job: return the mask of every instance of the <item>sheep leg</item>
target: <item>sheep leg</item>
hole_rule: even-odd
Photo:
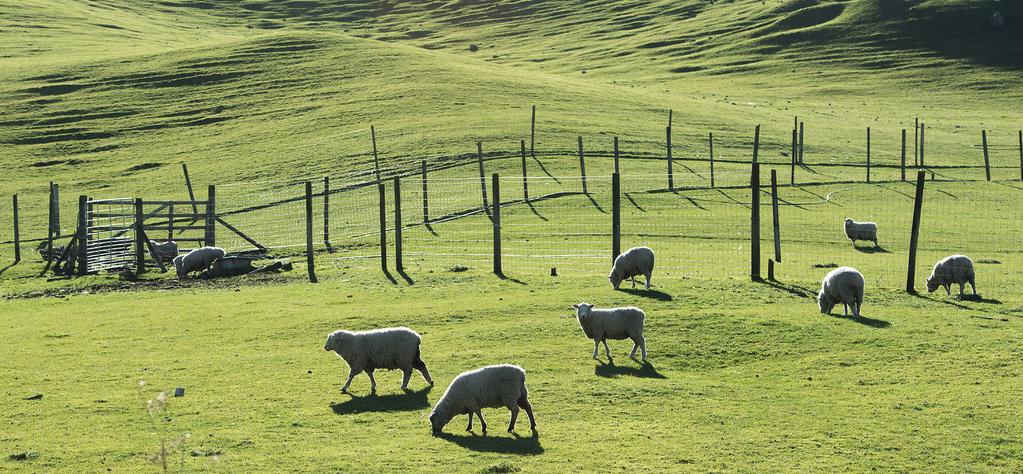
[[[638,339],[634,338],[633,339],[634,345],[630,353],[629,357],[631,358],[635,358],[636,353],[638,349]]]
[[[467,427],[466,428],[466,432],[471,432],[472,428],[473,418],[473,412],[469,412],[468,417],[469,418]]]
[[[975,284],[974,279],[971,278],[969,281],[973,294],[975,297],[977,294],[976,288]]]
[[[526,394],[524,393],[517,401],[518,406],[524,409],[530,421],[530,426],[531,430],[536,431],[536,425],[534,416],[530,402],[529,402]]]
[[[605,339],[602,341],[605,349],[605,353],[609,360],[613,359],[612,358],[606,339]]]
[[[637,336],[639,337],[633,338],[634,346],[630,355],[631,358],[635,358],[637,348],[641,349],[642,356],[642,360],[646,361],[645,337],[641,336]]]
[[[342,392],[347,393],[348,389],[349,388],[351,383],[354,378],[361,370],[356,371],[353,367],[350,371],[350,372],[349,376],[346,382],[343,386],[341,390]]]
[[[948,296],[952,295],[951,294],[951,286],[950,284],[946,284],[942,286],[946,289],[947,295]]]
[[[594,348],[592,358],[594,359],[598,359],[599,341],[599,339],[595,338],[594,341]]]
[[[477,410],[476,415],[479,419],[481,425],[482,431],[482,432],[485,436],[487,431],[487,426],[488,426],[483,417],[481,410]]]
[[[433,381],[428,369],[423,360],[419,359],[413,363],[413,367],[420,372],[428,384],[433,385]]]
[[[513,432],[519,411],[519,407],[514,402],[507,407],[511,413],[510,421],[508,429],[508,432]]]
[[[962,297],[964,293],[965,284],[963,283],[959,283],[960,288],[959,291],[959,296]]]
[[[645,276],[646,281],[645,284],[645,289],[648,290],[650,289],[650,281],[652,274],[650,273],[646,273]]]
[[[401,388],[403,390],[408,390],[408,384],[410,380],[410,378],[412,374],[412,370],[413,369],[409,368],[407,369],[403,369],[403,378]]]
[[[632,284],[632,288],[634,288],[636,287],[636,283],[635,276],[632,276],[631,279]]]
[[[366,372],[367,374],[370,379],[371,383],[371,392],[375,393],[376,391],[376,384],[374,374],[374,370],[376,369],[368,368],[367,367]]]
[[[843,301],[844,315],[847,316],[848,316],[848,304],[844,302]]]

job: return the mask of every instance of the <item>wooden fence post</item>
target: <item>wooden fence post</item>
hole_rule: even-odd
[[[324,246],[330,251],[330,237],[329,233],[330,225],[330,183],[329,176],[325,176],[323,179],[323,236]]]
[[[394,200],[395,244],[395,254],[396,270],[400,273],[404,271],[403,260],[403,250],[402,227],[400,179],[397,175],[393,178],[394,196]]]
[[[667,125],[668,128],[672,127],[673,115],[673,110],[671,109],[669,109],[669,115]]]
[[[371,131],[372,149],[374,162],[375,174],[377,182],[381,182],[381,175],[378,156],[376,140],[375,133],[375,126],[371,125]]]
[[[582,136],[578,136],[578,151],[580,166],[581,178],[581,182],[582,190],[583,194],[588,194],[584,155],[583,140]]]
[[[795,185],[795,171],[797,159],[798,151],[798,142],[797,144],[798,136],[797,138],[798,133],[796,129],[794,128],[791,133],[791,149],[790,172],[790,184]],[[775,174],[775,170],[772,168],[772,176]]]
[[[205,246],[216,246],[216,189],[215,185],[208,185],[208,196],[206,208],[205,237]]]
[[[523,198],[524,202],[528,203],[529,201],[527,169],[527,160],[526,153],[525,144],[524,140],[520,140],[521,169],[523,189]]]
[[[13,217],[14,246],[15,258],[15,262],[20,262],[21,258],[20,237],[19,214],[18,194],[14,194],[12,197]]]
[[[753,151],[752,159],[752,163],[758,163],[759,144],[760,132],[760,123],[755,128],[754,146]]]
[[[709,150],[710,172],[710,184],[711,188],[715,188],[715,181],[714,158],[714,144],[713,133],[709,131]]]
[[[924,150],[925,152],[925,124],[921,123],[919,133],[919,167],[925,167]]]
[[[501,206],[499,173],[493,173],[492,178],[493,210],[492,214],[493,232],[493,270],[496,275],[503,276],[502,259],[500,210]]]
[[[175,217],[174,204],[170,204],[168,207],[168,227],[167,240],[169,241],[173,240],[174,225]]]
[[[181,163],[184,176],[185,182],[189,197],[190,201],[192,201],[192,206],[193,216],[198,214],[198,211],[195,196],[189,174],[187,166],[184,162]]]
[[[919,169],[917,177],[913,219],[912,223],[908,265],[906,291],[911,294],[915,294],[915,271],[919,232],[924,192],[925,171]]]
[[[489,216],[491,215],[489,208],[487,193],[486,184],[482,146],[482,142],[477,142],[477,148],[478,164],[482,198],[482,206],[485,213]]]
[[[804,122],[799,122],[799,155],[798,162],[803,165],[804,161]]]
[[[379,244],[381,269],[385,275],[389,273],[387,267],[387,248],[386,225],[386,200],[384,183],[382,181],[377,183],[378,190],[379,210]]]
[[[760,273],[760,198],[759,171],[759,163],[755,162],[751,166],[751,179],[750,183],[751,191],[751,233],[750,276],[752,281],[756,282],[762,280]]]
[[[306,243],[307,271],[310,282],[315,283],[318,281],[315,273],[315,264],[314,259],[315,257],[313,235],[313,193],[311,181],[305,181],[305,203]]]
[[[88,201],[88,197],[84,195],[79,196],[78,213],[78,245],[76,250],[77,254],[77,269],[76,273],[79,275],[85,275],[87,272],[87,258],[88,226],[88,217],[87,213]]]
[[[871,131],[870,127],[867,127],[866,156],[866,182],[869,183],[871,182]]]
[[[773,230],[775,257],[773,261],[782,262],[779,213],[779,203],[777,185],[776,169],[771,169],[771,176],[772,207],[773,221]]]
[[[906,144],[907,134],[906,129],[903,128],[901,132],[901,180],[906,182],[906,157],[907,159]]]
[[[424,225],[429,223],[429,213],[428,190],[428,185],[427,164],[425,160],[421,160],[421,165],[422,175],[421,179],[422,183],[422,193],[423,197],[422,201],[423,219]]]
[[[52,207],[52,219],[54,230],[54,236],[59,237],[61,236],[60,217],[60,188],[58,183],[53,183],[51,187]]]
[[[612,256],[611,260],[612,264],[621,252],[621,220],[620,197],[620,175],[614,172],[612,175]]]
[[[985,165],[986,179],[987,181],[991,181],[991,175],[989,157],[988,144],[987,139],[986,130],[982,130],[982,142],[984,161]]]
[[[143,239],[145,235],[145,231],[143,205],[141,198],[134,198],[134,230],[135,237],[134,241],[135,253],[136,276],[142,274],[145,270],[145,252],[144,254],[145,243]]]
[[[534,104],[531,109],[531,117],[530,140],[530,156],[535,158],[535,134],[536,112],[536,107]]]
[[[1020,157],[1020,171],[1021,181],[1023,181],[1023,130],[1018,130],[1018,138]]]
[[[667,152],[666,156],[667,160],[668,188],[670,190],[674,190],[673,169],[672,145],[671,140],[671,127],[666,127],[666,138]]]
[[[919,143],[919,133],[920,131],[919,118],[917,117],[914,122],[914,167],[920,167],[919,155],[919,151],[920,147]]]
[[[613,140],[614,160],[614,173],[620,173],[619,162],[619,140],[618,136],[614,136]]]

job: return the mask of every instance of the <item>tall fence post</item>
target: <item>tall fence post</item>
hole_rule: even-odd
[[[782,262],[779,213],[779,205],[776,170],[772,168],[771,173],[772,210],[773,220],[773,230],[775,257],[774,260],[779,263]]]
[[[381,181],[381,173],[380,169],[378,156],[376,139],[375,132],[375,126],[371,125],[371,132],[372,148],[374,164],[376,180],[379,182]]]
[[[330,183],[329,176],[325,176],[323,179],[323,237],[324,245],[329,251],[330,247],[330,238],[329,234],[330,224]]]
[[[866,145],[866,182],[869,183],[871,182],[871,128],[867,126]]]
[[[208,195],[206,207],[205,232],[205,246],[216,246],[216,189],[215,185],[208,185]]]
[[[521,169],[522,182],[523,186],[523,198],[524,202],[528,203],[529,201],[528,185],[527,162],[525,144],[525,140],[520,140]]]
[[[901,180],[906,182],[906,162],[907,154],[906,149],[907,141],[907,134],[906,129],[903,128],[901,131]]]
[[[799,124],[799,156],[798,160],[799,164],[804,164],[804,122],[801,121]]]
[[[982,130],[982,142],[984,161],[985,165],[986,179],[987,181],[991,181],[991,172],[990,167],[988,146],[986,130]]]
[[[755,282],[762,280],[760,272],[761,265],[760,260],[760,204],[759,163],[754,162],[751,166],[751,237],[750,274],[751,280]]]
[[[914,166],[919,168],[920,164],[919,156],[920,144],[919,137],[920,129],[919,118],[917,117],[914,122]]]
[[[135,252],[136,275],[142,274],[145,270],[145,256],[144,249],[145,243],[143,239],[145,234],[144,227],[144,221],[143,202],[141,198],[134,198],[134,230],[135,237],[134,242]]]
[[[798,151],[797,135],[798,135],[797,129],[794,128],[791,133],[791,149],[790,172],[790,184],[795,185],[795,171],[797,159]],[[775,173],[775,170],[772,168],[772,177]]]
[[[532,104],[531,111],[531,116],[530,139],[530,156],[535,158],[535,135],[536,113],[536,106]]]
[[[715,181],[714,158],[714,142],[713,133],[709,132],[709,148],[710,184],[711,188],[715,188]]]
[[[914,211],[912,223],[908,265],[906,291],[911,294],[915,294],[915,276],[917,251],[919,236],[919,232],[922,209],[922,203],[924,195],[924,188],[925,172],[919,169],[917,176],[916,189],[914,205]]]
[[[15,262],[20,262],[21,258],[20,236],[19,213],[18,195],[14,194],[12,197],[13,217],[14,246],[15,258]]]
[[[482,199],[482,205],[483,209],[488,216],[491,214],[489,209],[486,184],[483,153],[482,146],[482,142],[477,142],[477,150],[479,174],[480,180]]]
[[[921,123],[919,133],[919,167],[925,167],[925,158],[924,160],[925,152],[925,124]]]
[[[580,165],[581,181],[582,190],[583,194],[588,194],[586,172],[584,155],[583,140],[582,136],[578,136],[578,152]]]
[[[87,246],[89,230],[87,222],[88,218],[87,212],[88,202],[87,196],[79,195],[78,212],[78,244],[76,249],[77,267],[77,275],[85,275],[87,272]]]
[[[667,151],[666,155],[667,163],[668,185],[668,190],[674,190],[673,169],[672,144],[671,141],[671,126],[666,127],[666,145]]]
[[[422,159],[421,164],[422,178],[421,176],[422,186],[422,212],[424,225],[429,223],[429,212],[428,187],[427,162]]]
[[[186,186],[190,201],[192,201],[192,210],[193,216],[198,214],[198,211],[194,192],[187,166],[183,161],[181,164]]]
[[[393,191],[394,201],[393,205],[394,207],[395,243],[395,256],[396,270],[400,273],[404,271],[403,258],[402,220],[401,209],[401,191],[400,178],[396,175],[393,179],[394,193]]]
[[[311,181],[305,181],[305,205],[306,245],[307,269],[309,281],[315,283],[318,281],[315,273],[315,264],[314,259],[315,257],[313,235],[313,193]]]
[[[496,275],[503,276],[502,259],[500,207],[501,209],[500,187],[499,174],[495,172],[492,176],[493,210],[492,214],[493,218],[493,270]]]
[[[614,173],[620,173],[619,162],[619,140],[618,136],[613,136],[613,143]]]
[[[1023,130],[1018,130],[1018,140],[1020,156],[1020,178],[1023,182]]]
[[[612,256],[611,260],[613,264],[618,255],[621,253],[621,219],[620,196],[620,177],[619,173],[612,173]]]
[[[173,238],[175,215],[174,204],[170,204],[168,207],[168,226],[167,241],[173,240]]]
[[[377,183],[378,190],[379,214],[379,245],[381,269],[386,276],[389,273],[387,267],[387,247],[386,224],[386,200],[384,183],[382,181]]]
[[[54,183],[51,185],[52,209],[52,223],[54,230],[54,236],[59,237],[61,236],[60,219],[60,187],[58,183]]]

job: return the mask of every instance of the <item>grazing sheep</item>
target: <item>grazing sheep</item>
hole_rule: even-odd
[[[877,233],[877,224],[872,222],[857,222],[850,218],[846,218],[844,222],[845,233],[855,246],[856,241],[872,241],[875,247],[879,247]]]
[[[513,432],[520,407],[524,409],[529,418],[531,431],[536,432],[536,424],[525,383],[525,372],[521,367],[513,365],[495,365],[461,373],[455,378],[435,406],[429,417],[434,435],[440,433],[445,425],[455,416],[462,414],[469,414],[469,421],[466,430],[471,432],[473,413],[479,418],[484,435],[488,426],[481,413],[481,408],[490,408],[507,407],[511,413],[511,417],[508,431]]]
[[[397,327],[358,332],[342,330],[335,331],[329,335],[323,350],[336,352],[350,366],[350,375],[341,390],[346,393],[354,377],[363,371],[370,377],[371,389],[375,393],[376,385],[374,374],[374,369],[403,370],[402,389],[406,391],[413,369],[417,369],[431,386],[433,382],[425,363],[421,358],[420,347],[421,339],[419,334],[412,330],[404,327]]]
[[[571,305],[577,312],[577,319],[585,335],[594,340],[594,349],[592,357],[597,360],[599,344],[603,343],[607,357],[611,360],[611,355],[606,340],[611,339],[620,340],[628,338],[635,342],[629,357],[635,357],[637,349],[641,349],[642,361],[646,361],[647,355],[643,330],[645,314],[642,310],[634,307],[626,307],[606,309],[595,309],[594,305],[583,302]]]
[[[840,302],[844,304],[844,314],[848,316],[848,310],[851,305],[854,318],[859,317],[864,295],[865,279],[859,271],[850,267],[840,267],[829,272],[823,280],[821,289],[818,295],[818,303],[822,314],[830,314],[835,305]]]
[[[162,242],[158,242],[150,239],[148,242],[148,247],[152,258],[156,261],[164,262],[173,260],[178,254],[178,247],[176,242],[172,240]]]
[[[959,296],[963,295],[965,283],[969,283],[975,296],[977,294],[975,284],[975,273],[973,263],[969,257],[962,255],[951,255],[937,262],[934,266],[931,274],[926,280],[928,292],[933,292],[939,287],[944,287],[948,295],[951,295],[951,284],[955,283],[959,285]]]
[[[651,277],[654,266],[654,252],[649,247],[636,247],[630,249],[616,257],[614,261],[613,267],[608,277],[610,282],[617,291],[621,282],[631,277],[632,281],[632,288],[636,287],[635,276],[642,275],[646,277],[645,289],[649,290]]]
[[[186,277],[191,273],[205,270],[210,267],[214,261],[225,256],[226,253],[224,249],[217,247],[207,247],[195,249],[184,255],[175,257],[173,261],[177,275],[179,279]]]

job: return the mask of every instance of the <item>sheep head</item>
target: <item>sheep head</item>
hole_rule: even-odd
[[[926,282],[927,292],[932,293],[935,291],[942,285],[938,282],[936,277],[933,274],[927,278]]]
[[[618,275],[616,271],[613,268],[608,277],[609,282],[610,282],[615,290],[619,289],[620,284],[622,280],[621,276]]]
[[[342,330],[338,330],[328,335],[324,348],[325,351],[331,351],[340,352],[343,346],[343,339],[347,332]]]
[[[594,306],[594,305],[583,302],[581,303],[572,305],[572,309],[576,309],[577,317],[581,320],[588,319],[590,312]]]
[[[432,432],[435,436],[441,434],[444,427],[451,419],[453,417],[444,410],[440,410],[438,407],[433,410],[429,416]]]
[[[835,305],[827,295],[826,297],[823,288],[819,293],[817,298],[821,314],[830,314],[833,309]]]

